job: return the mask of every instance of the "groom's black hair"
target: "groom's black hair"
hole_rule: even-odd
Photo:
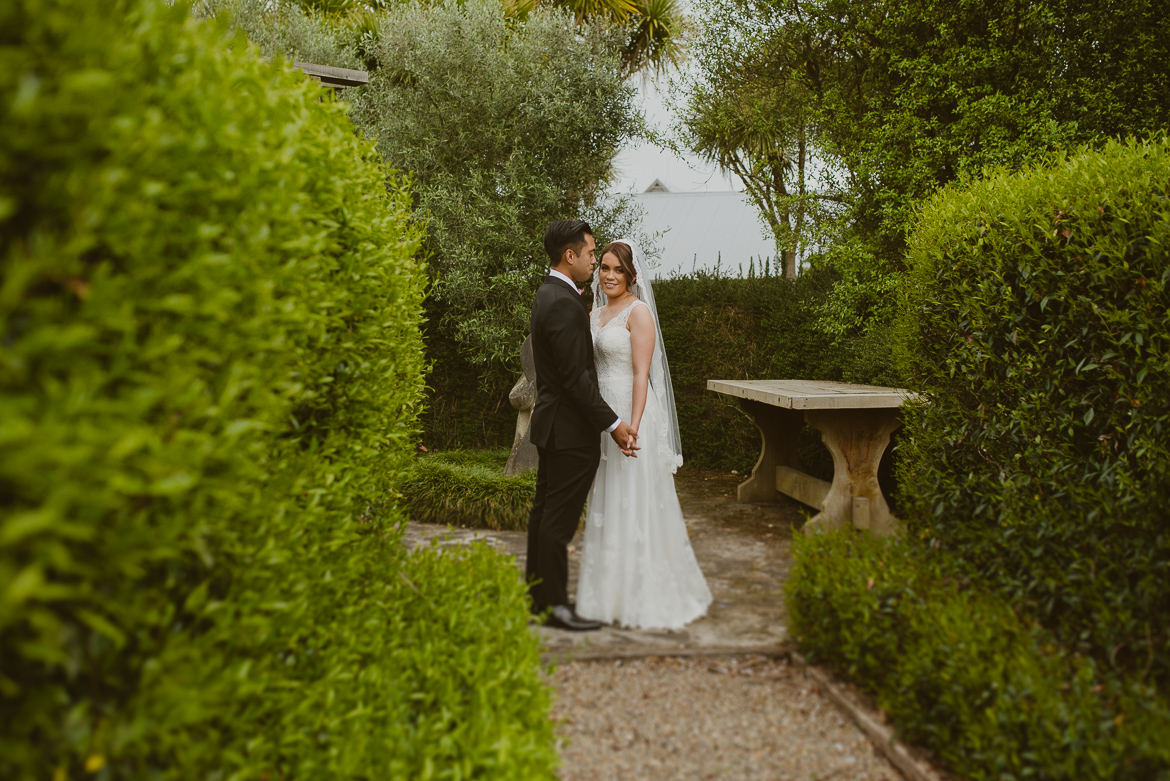
[[[586,244],[586,235],[593,235],[593,231],[589,224],[580,220],[558,220],[549,224],[544,239],[544,247],[549,257],[551,266],[557,266],[566,250],[571,249],[577,252]]]

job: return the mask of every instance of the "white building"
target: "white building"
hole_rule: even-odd
[[[723,275],[747,277],[751,264],[759,276],[762,262],[770,263],[775,254],[774,243],[757,210],[745,193],[732,191],[720,192],[670,192],[662,182],[656,179],[645,192],[632,196],[633,200],[644,209],[643,228],[648,235],[658,234],[657,245],[663,250],[653,273],[656,278],[667,278],[675,274],[689,274],[696,270],[714,271],[718,268]],[[780,273],[773,262],[773,273]]]

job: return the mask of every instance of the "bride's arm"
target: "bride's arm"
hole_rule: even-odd
[[[636,304],[628,319],[627,326],[630,332],[633,357],[633,381],[632,412],[630,425],[637,433],[645,408],[648,390],[648,379],[656,336],[653,319],[647,307]]]

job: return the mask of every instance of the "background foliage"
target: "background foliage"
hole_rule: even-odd
[[[890,358],[884,331],[853,342],[847,349],[834,345],[833,335],[823,330],[818,315],[838,277],[828,269],[811,271],[793,280],[775,276],[729,277],[704,272],[654,282],[655,290],[678,408],[685,464],[699,468],[750,471],[759,453],[759,435],[753,423],[734,401],[707,390],[707,380],[783,378],[829,380],[898,386],[901,380]],[[473,408],[470,397],[448,399],[446,415],[423,430],[427,447],[499,447],[511,444],[517,413],[504,401],[493,411]],[[801,451],[806,469],[821,477],[831,477],[831,461],[817,433],[809,427],[802,436]],[[470,389],[477,375],[468,371],[454,377]],[[882,484],[892,488],[892,470],[883,463]],[[450,363],[436,366],[435,373],[448,370]]]
[[[371,73],[370,86],[347,93],[355,123],[398,166],[411,172],[416,217],[427,224],[426,252],[431,289],[427,304],[425,337],[432,370],[425,423],[429,445],[449,448],[510,443],[514,418],[506,394],[520,372],[518,352],[527,332],[530,303],[548,265],[541,243],[548,221],[569,217],[588,218],[601,237],[640,234],[629,203],[602,197],[618,148],[641,127],[624,78],[621,29],[587,23],[556,6],[536,8],[517,16],[493,0],[458,3],[397,3],[350,20],[361,28],[284,3],[268,4],[260,0],[206,0],[205,12],[230,19],[270,53],[305,58],[298,41],[327,57],[329,45],[341,53],[323,64],[347,64],[358,56]]]
[[[364,66],[355,47],[346,44],[345,36],[340,34],[338,29],[324,22],[322,16],[305,12],[304,5],[290,0],[191,0],[191,15],[202,18],[219,18],[246,32],[249,40],[257,45],[266,56],[281,56],[287,59],[331,66],[358,69]]]
[[[520,0],[500,0],[499,6],[509,19],[523,22],[542,5],[561,8],[572,13],[578,25],[608,28],[622,43],[620,49],[624,71],[628,73],[650,70],[659,71],[677,62],[681,53],[680,39],[684,33],[685,23],[682,9],[672,0]],[[356,38],[358,49],[365,47],[361,39],[377,27],[379,12],[411,3],[431,4],[430,0],[284,0],[293,5],[322,17],[352,38]]]
[[[831,265],[840,276],[819,316],[841,346],[887,333],[894,316],[895,290],[905,274],[906,241],[921,201],[949,182],[979,179],[987,166],[1013,169],[1079,143],[1102,144],[1108,137],[1156,132],[1170,126],[1170,106],[1160,98],[1170,86],[1170,20],[1155,0],[1120,0],[1105,7],[1085,0],[1003,3],[923,0],[704,0],[697,4],[696,66],[680,79],[678,141],[715,159],[751,161],[751,176],[787,177],[789,196],[776,199],[767,221],[788,224],[791,240],[803,241],[811,264]],[[793,187],[806,174],[800,164],[812,149],[816,161],[815,188]],[[811,220],[799,237],[795,217],[802,208]]]
[[[385,154],[413,172],[417,214],[428,222],[427,248],[432,287],[427,306],[428,355],[435,362],[428,418],[436,426],[470,413],[472,428],[495,409],[508,415],[507,392],[519,373],[518,350],[527,334],[530,305],[548,262],[540,241],[550,220],[576,215],[599,198],[601,184],[611,176],[613,156],[636,122],[614,42],[598,30],[580,31],[569,16],[553,8],[532,13],[523,24],[510,23],[494,0],[479,0],[463,4],[398,6],[381,16],[377,63],[370,86],[355,95],[353,115]]]
[[[834,350],[830,336],[817,328],[816,312],[834,283],[832,272],[816,270],[793,280],[777,276],[730,278],[701,273],[655,283],[655,291],[678,409],[685,464],[698,467],[749,472],[759,455],[760,437],[753,423],[735,401],[707,390],[708,379],[808,379],[896,385],[896,377],[883,352]],[[801,457],[807,469],[818,476],[831,477],[832,464],[817,432],[807,426],[801,440]]]
[[[418,328],[425,281],[409,190],[354,131],[342,107],[286,64],[267,62],[225,29],[187,20],[185,7],[152,0],[19,0],[0,6],[0,350],[0,776],[15,779],[107,774],[121,777],[428,776],[550,777],[555,755],[536,641],[528,632],[525,593],[510,565],[489,551],[404,553],[390,499],[416,435],[424,362]]]

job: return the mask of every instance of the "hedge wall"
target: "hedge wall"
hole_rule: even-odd
[[[159,0],[16,0],[0,5],[0,387],[0,775],[5,778],[98,777],[550,777],[555,755],[536,643],[527,630],[526,600],[514,568],[489,551],[403,553],[391,497],[416,433],[424,364],[418,328],[424,282],[408,191],[356,134],[342,107],[286,64],[262,61],[243,39],[186,19],[186,8]]]
[[[829,270],[811,270],[794,281],[781,277],[730,278],[702,272],[655,282],[655,292],[678,406],[685,464],[698,468],[750,471],[759,453],[759,437],[753,424],[734,400],[707,391],[706,380],[779,378],[833,380],[886,385],[898,383],[887,332],[877,330],[869,336],[844,338],[840,344],[818,327],[818,318],[835,278]],[[485,375],[459,358],[454,344],[428,334],[428,354],[434,361],[423,439],[428,446],[443,449],[510,446],[517,414],[507,403],[507,394],[515,379]],[[809,427],[802,436],[801,453],[807,470],[822,477],[831,478],[832,462],[817,433]],[[893,481],[887,465],[882,480]]]
[[[932,749],[954,772],[971,779],[1170,779],[1170,636],[1165,618],[1170,607],[1170,401],[1165,392],[1170,383],[1170,258],[1170,138],[1108,144],[1096,151],[1083,149],[1050,165],[943,191],[924,207],[911,242],[912,274],[903,287],[896,346],[900,368],[927,400],[907,410],[898,466],[902,513],[911,534],[887,541],[848,531],[796,540],[794,570],[786,587],[794,634],[812,658],[829,663],[875,695],[905,737]]]
[[[1067,646],[1170,687],[1170,477],[1170,254],[1170,142],[1165,137],[1145,143],[1110,143],[1099,151],[1082,150],[1053,165],[945,191],[926,207],[912,242],[912,269],[899,325],[899,352],[911,381],[932,400],[909,416],[901,464],[903,495],[914,532],[949,549],[986,583],[1052,628]]]
[[[750,471],[760,451],[758,431],[736,401],[707,390],[708,379],[809,379],[881,384],[895,383],[888,345],[880,340],[847,339],[845,346],[834,345],[834,339],[818,328],[818,313],[835,279],[830,272],[812,270],[794,280],[778,277],[730,278],[700,274],[666,280],[655,284],[655,293],[678,407],[685,462],[696,467]],[[816,431],[806,426],[800,446],[802,460],[809,472],[830,480],[833,464]]]

